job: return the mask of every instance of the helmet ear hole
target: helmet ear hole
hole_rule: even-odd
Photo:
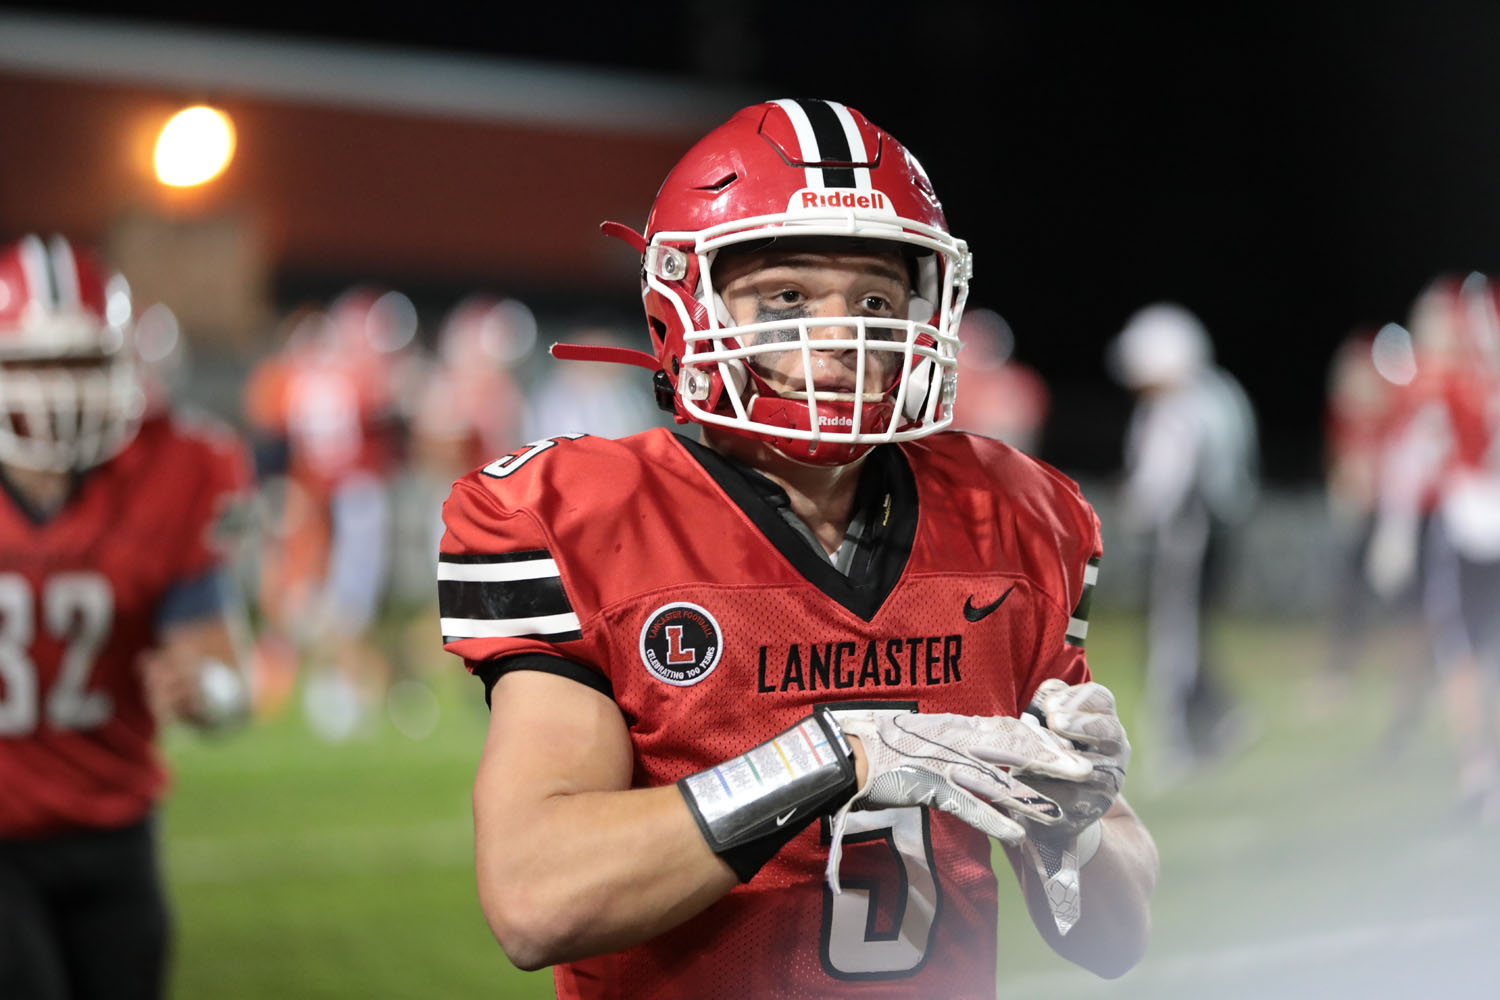
[[[667,325],[661,318],[653,315],[648,315],[648,324],[658,351],[659,351],[667,336]]]

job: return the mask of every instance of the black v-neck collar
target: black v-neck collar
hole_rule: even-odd
[[[80,473],[71,474],[67,492],[62,502],[53,510],[47,510],[37,504],[17,486],[9,475],[0,466],[0,488],[15,506],[34,527],[44,527],[60,516],[74,500],[80,491],[84,476]]]
[[[784,519],[781,510],[790,502],[781,486],[750,467],[734,462],[704,445],[679,435],[677,440],[792,566],[827,596],[866,622],[873,619],[900,579],[912,551],[918,520],[916,481],[902,451],[895,444],[874,447],[860,473],[855,502],[865,513],[866,523],[863,541],[873,551],[856,559],[856,571],[847,577],[822,556]]]

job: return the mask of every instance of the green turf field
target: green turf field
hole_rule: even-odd
[[[1127,793],[1158,839],[1163,861],[1152,949],[1145,962],[1119,982],[1103,983],[1052,956],[1028,923],[1015,890],[1001,890],[1001,996],[1274,998],[1492,996],[1500,961],[1500,835],[1455,820],[1451,758],[1436,709],[1418,715],[1413,738],[1399,755],[1375,751],[1394,710],[1396,678],[1412,645],[1394,631],[1372,652],[1349,701],[1334,706],[1308,705],[1306,680],[1325,656],[1322,629],[1314,623],[1238,622],[1222,630],[1219,643],[1237,683],[1264,723],[1263,736],[1239,759],[1155,793],[1143,781],[1150,764],[1149,731],[1133,729],[1138,749]],[[456,664],[438,661],[443,719],[433,736],[416,742],[386,724],[364,737],[331,747],[309,734],[296,714],[218,742],[173,732],[167,743],[178,777],[165,822],[167,866],[179,926],[174,995],[182,998],[551,997],[551,976],[514,971],[487,933],[473,890],[468,792],[486,720],[477,685]],[[1116,689],[1128,723],[1137,704],[1141,633],[1134,619],[1115,615],[1094,623],[1089,656],[1100,679]]]

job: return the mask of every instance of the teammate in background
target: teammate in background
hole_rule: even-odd
[[[1387,324],[1378,330],[1358,329],[1340,344],[1331,361],[1328,376],[1328,400],[1325,415],[1325,474],[1329,514],[1340,556],[1336,563],[1329,653],[1322,673],[1316,678],[1308,704],[1313,715],[1322,715],[1343,700],[1379,615],[1394,605],[1377,594],[1365,571],[1379,495],[1380,460],[1400,394],[1416,374],[1410,334],[1398,324]]]
[[[1182,306],[1159,302],[1135,313],[1112,345],[1109,360],[1116,378],[1138,396],[1126,437],[1122,519],[1128,526],[1147,535],[1149,550],[1146,698],[1160,750],[1152,755],[1152,779],[1165,787],[1200,763],[1235,750],[1249,737],[1248,710],[1237,705],[1213,662],[1209,648],[1208,621],[1219,598],[1219,569],[1236,530],[1249,517],[1258,487],[1257,425],[1247,397],[1233,377],[1213,363],[1211,341],[1200,320]]]
[[[332,741],[350,737],[375,710],[388,682],[388,661],[367,638],[386,586],[390,546],[390,478],[402,446],[404,354],[417,330],[416,310],[403,294],[360,287],[345,293],[324,312],[313,310],[296,315],[284,349],[253,371],[246,389],[247,418],[266,452],[279,457],[285,468],[262,468],[261,474],[284,472],[276,490],[281,515],[262,560],[261,591],[266,631],[257,656],[258,664],[275,665],[276,689],[288,694],[287,666],[308,659],[311,674],[305,691],[308,720],[317,733]]]
[[[511,371],[531,354],[536,338],[536,321],[530,310],[519,301],[475,294],[459,303],[447,316],[439,333],[436,360],[425,379],[413,420],[413,460],[432,493],[435,527],[439,536],[443,527],[436,511],[455,478],[522,444],[525,398]],[[439,537],[432,538],[434,559]]]
[[[959,356],[959,376],[963,388],[954,405],[954,428],[995,438],[1031,455],[1037,454],[1050,404],[1050,397],[1045,383],[1035,370],[1013,359],[1014,335],[1008,323],[995,311],[983,309],[965,311],[958,333],[964,349]]]
[[[1380,502],[1368,561],[1373,584],[1385,594],[1394,593],[1421,569],[1424,609],[1449,727],[1457,743],[1459,793],[1465,809],[1488,823],[1500,823],[1500,587],[1500,319],[1493,286],[1482,274],[1472,274],[1466,280],[1438,279],[1419,296],[1411,320],[1418,375],[1405,395],[1382,461]],[[1397,721],[1411,717],[1409,708]]]
[[[156,859],[154,809],[167,781],[153,742],[161,724],[176,717],[212,731],[243,719],[249,702],[228,626],[215,525],[248,483],[247,455],[227,430],[186,427],[162,408],[142,416],[144,394],[130,339],[130,301],[124,282],[61,238],[26,237],[0,252],[0,599],[0,956],[0,996],[42,1000],[164,996],[169,922]]]
[[[1060,954],[1107,977],[1124,973],[1144,951],[1157,866],[1154,844],[1120,794],[1130,748],[1109,691],[1091,680],[1083,649],[1100,545],[1096,516],[1069,479],[995,440],[945,430],[951,422],[960,316],[972,267],[965,243],[952,237],[924,172],[902,145],[855,110],[829,101],[783,100],[745,108],[694,146],[663,182],[642,235],[614,222],[604,226],[639,252],[653,352],[556,345],[557,357],[635,362],[653,372],[658,400],[701,428],[697,441],[658,428],[618,440],[564,433],[516,450],[457,482],[447,503],[439,580],[444,641],[484,682],[493,713],[474,788],[478,893],[494,933],[514,963],[530,969],[553,963],[560,997],[996,996],[997,892],[990,838],[1003,842],[1039,931]]]

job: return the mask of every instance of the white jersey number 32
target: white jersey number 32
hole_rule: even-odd
[[[0,572],[0,683],[0,737],[24,736],[36,730],[44,707],[48,723],[59,729],[81,730],[99,727],[112,715],[113,703],[107,692],[86,690],[95,658],[109,633],[113,618],[113,593],[107,578],[93,571],[55,574],[46,580],[38,596],[25,576]],[[57,677],[48,692],[41,693],[38,672],[30,648],[35,638],[37,597],[41,596],[41,626],[65,646]]]

